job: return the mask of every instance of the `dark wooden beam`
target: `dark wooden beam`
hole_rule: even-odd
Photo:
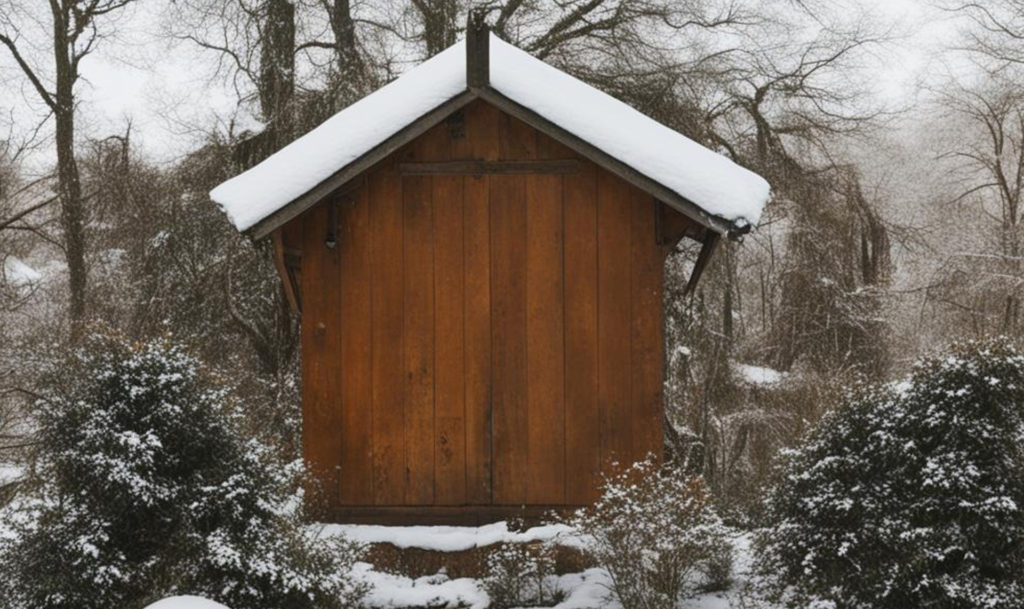
[[[473,175],[496,174],[561,174],[576,173],[582,170],[582,162],[577,159],[552,159],[550,160],[497,161],[485,161],[481,160],[438,162],[406,163],[399,163],[398,168],[399,173],[406,175]]]
[[[306,193],[262,220],[246,231],[247,235],[256,240],[266,238],[270,233],[340,189],[400,148],[418,137],[479,96],[475,93],[467,90],[443,103],[414,121],[351,163],[342,168]]]
[[[318,516],[331,522],[359,524],[416,525],[451,525],[478,526],[505,520],[521,520],[530,526],[546,522],[552,513],[568,515],[584,506],[549,505],[509,506],[483,505],[479,506],[338,506],[325,508]]]
[[[668,251],[672,251],[685,236],[698,241],[703,241],[707,229],[673,208],[661,202],[656,202],[656,217],[655,221],[657,233],[656,237],[658,245],[664,248]]]
[[[489,86],[489,42],[490,32],[485,20],[486,12],[479,8],[470,11],[467,19],[466,36],[466,73],[467,87],[471,90],[478,90]]]
[[[709,231],[704,239],[703,244],[684,292],[686,296],[691,295],[695,290],[703,273],[705,270],[719,242],[721,236],[717,233]]]

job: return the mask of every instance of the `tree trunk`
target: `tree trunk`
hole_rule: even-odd
[[[287,143],[291,135],[291,108],[294,95],[295,77],[295,7],[290,0],[267,0],[265,7],[266,15],[263,25],[264,33],[261,49],[261,69],[259,87],[261,111],[268,126],[263,157],[268,156]]]
[[[357,79],[361,72],[361,60],[358,52],[354,21],[352,17],[350,0],[335,0],[331,14],[331,25],[335,40],[337,69],[341,81]]]
[[[455,43],[457,31],[457,18],[458,6],[456,0],[414,0],[414,4],[420,13],[423,24],[423,36],[426,44],[427,56],[432,57]]]
[[[67,14],[54,2],[53,15],[56,88],[54,97],[55,103],[56,145],[58,172],[58,192],[61,208],[61,219],[64,236],[64,249],[69,278],[71,335],[74,342],[82,336],[86,314],[87,270],[85,259],[85,221],[80,179],[75,154],[74,99],[73,87],[77,78],[76,67],[72,62],[70,44],[68,37]]]

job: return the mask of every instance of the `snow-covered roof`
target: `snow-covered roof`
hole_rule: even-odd
[[[765,179],[639,112],[624,103],[489,34],[489,87],[701,208],[705,212],[740,227],[757,223],[771,191]],[[306,193],[439,106],[467,91],[466,46],[464,40],[436,55],[379,90],[348,107],[254,167],[216,187],[209,196],[224,209],[239,230],[246,231]]]
[[[695,203],[710,214],[734,222],[744,222],[756,226],[770,193],[769,184],[760,176],[647,116],[615,98],[535,58],[514,46],[491,37],[491,85],[501,93]]]

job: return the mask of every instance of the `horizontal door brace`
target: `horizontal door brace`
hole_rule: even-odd
[[[496,174],[561,174],[576,173],[582,170],[582,162],[577,159],[546,159],[542,160],[494,161],[473,160],[465,161],[430,162],[411,162],[398,164],[398,172],[403,175],[473,175]]]

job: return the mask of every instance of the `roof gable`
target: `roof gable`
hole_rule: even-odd
[[[763,178],[642,114],[622,102],[570,76],[489,34],[489,83],[483,86],[467,86],[466,42],[460,42],[413,69],[391,83],[345,109],[256,166],[213,189],[210,197],[224,209],[237,228],[259,239],[288,221],[471,101],[480,98],[513,115],[658,198],[717,233],[741,231],[756,223],[769,196],[769,186]]]

